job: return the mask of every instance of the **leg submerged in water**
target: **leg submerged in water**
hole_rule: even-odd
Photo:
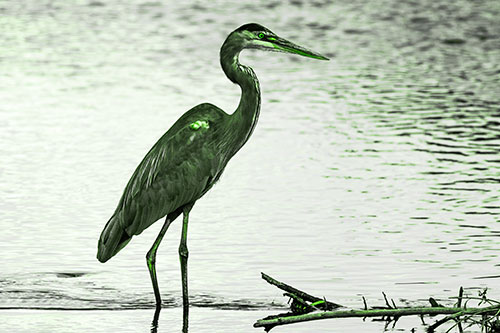
[[[159,315],[161,310],[161,306],[160,308],[156,308],[152,322],[151,327],[151,333],[157,333],[158,329],[158,325]]]

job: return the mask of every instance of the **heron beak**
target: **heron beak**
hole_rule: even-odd
[[[266,40],[271,43],[276,51],[299,54],[303,56],[321,60],[328,60],[330,59],[318,53],[300,46],[293,43],[283,38],[278,37],[274,38],[275,37],[270,37]]]

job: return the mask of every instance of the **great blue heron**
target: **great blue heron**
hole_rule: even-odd
[[[115,211],[103,230],[99,240],[97,256],[98,260],[104,263],[125,247],[134,235],[138,235],[156,221],[165,216],[166,220],[146,257],[155,295],[157,310],[161,309],[161,299],[156,274],[155,261],[157,249],[169,226],[182,212],[183,222],[179,253],[181,266],[184,320],[185,329],[187,328],[188,300],[187,268],[188,250],[186,242],[189,213],[196,201],[201,197],[217,182],[229,160],[248,140],[257,122],[260,109],[260,92],[258,80],[252,68],[240,64],[238,58],[240,51],[246,48],[254,48],[272,51],[286,52],[327,61],[326,57],[279,37],[267,28],[255,23],[250,23],[242,26],[230,33],[221,47],[220,60],[223,71],[230,80],[241,87],[242,95],[236,111],[229,115],[214,105],[206,103],[196,106],[182,115],[148,152],[133,174],[127,185]]]

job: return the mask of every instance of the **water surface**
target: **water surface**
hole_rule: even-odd
[[[261,82],[262,110],[254,135],[229,164],[219,183],[193,207],[189,230],[189,283],[193,306],[191,321],[194,332],[250,331],[254,320],[281,311],[286,304],[279,291],[259,279],[261,270],[306,291],[351,307],[362,307],[361,294],[373,305],[382,305],[382,290],[399,302],[419,303],[432,296],[446,302],[463,285],[470,295],[487,286],[491,297],[499,299],[500,175],[500,4],[496,1],[418,2],[389,0],[370,4],[361,1],[255,2],[228,5],[224,2],[174,2],[114,1],[74,1],[0,2],[0,25],[4,42],[0,47],[0,253],[0,330],[33,331],[110,331],[118,328],[132,332],[149,330],[154,299],[144,256],[161,228],[159,222],[134,239],[120,254],[104,265],[95,260],[97,240],[132,172],[152,145],[182,113],[199,103],[210,102],[231,113],[238,105],[240,90],[225,78],[219,66],[218,51],[228,32],[245,23],[257,21],[282,36],[332,58],[328,63],[290,55],[243,51],[240,61],[253,67]],[[180,328],[181,291],[177,250],[181,223],[173,223],[158,251],[157,268],[166,309],[161,313],[159,331]],[[279,332],[327,329],[342,332],[381,332],[384,324],[341,319],[274,329]],[[417,319],[397,323],[396,329],[409,332],[413,326],[423,331]]]

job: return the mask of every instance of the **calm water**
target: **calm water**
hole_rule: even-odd
[[[184,111],[201,102],[211,102],[230,112],[237,107],[240,90],[225,78],[219,66],[218,51],[228,32],[247,22],[259,22],[284,37],[331,57],[329,63],[289,55],[244,51],[241,62],[252,66],[260,79],[263,98],[261,118],[252,138],[229,164],[220,182],[192,210],[189,230],[189,282],[193,306],[190,321],[193,332],[249,332],[255,320],[280,311],[286,304],[280,292],[259,279],[261,271],[309,292],[351,307],[362,307],[361,294],[373,305],[382,305],[382,290],[399,303],[420,304],[431,295],[446,304],[462,285],[470,295],[487,286],[491,297],[499,300],[500,252],[500,1],[376,1],[370,5],[362,1],[249,1],[237,4],[201,2],[111,1],[0,1],[0,227],[0,331],[32,332],[101,331],[148,332],[154,299],[144,257],[162,225],[156,224],[132,241],[119,255],[103,266],[95,259],[97,240],[133,171],[150,147]],[[169,230],[159,250],[157,263],[160,286],[166,307],[160,317],[159,332],[181,330],[181,292],[177,250],[181,225],[177,221]],[[383,332],[384,324],[352,319],[301,324],[272,330],[277,333],[325,330],[332,332]],[[400,320],[394,330],[409,332],[413,326],[423,332],[419,319]]]

